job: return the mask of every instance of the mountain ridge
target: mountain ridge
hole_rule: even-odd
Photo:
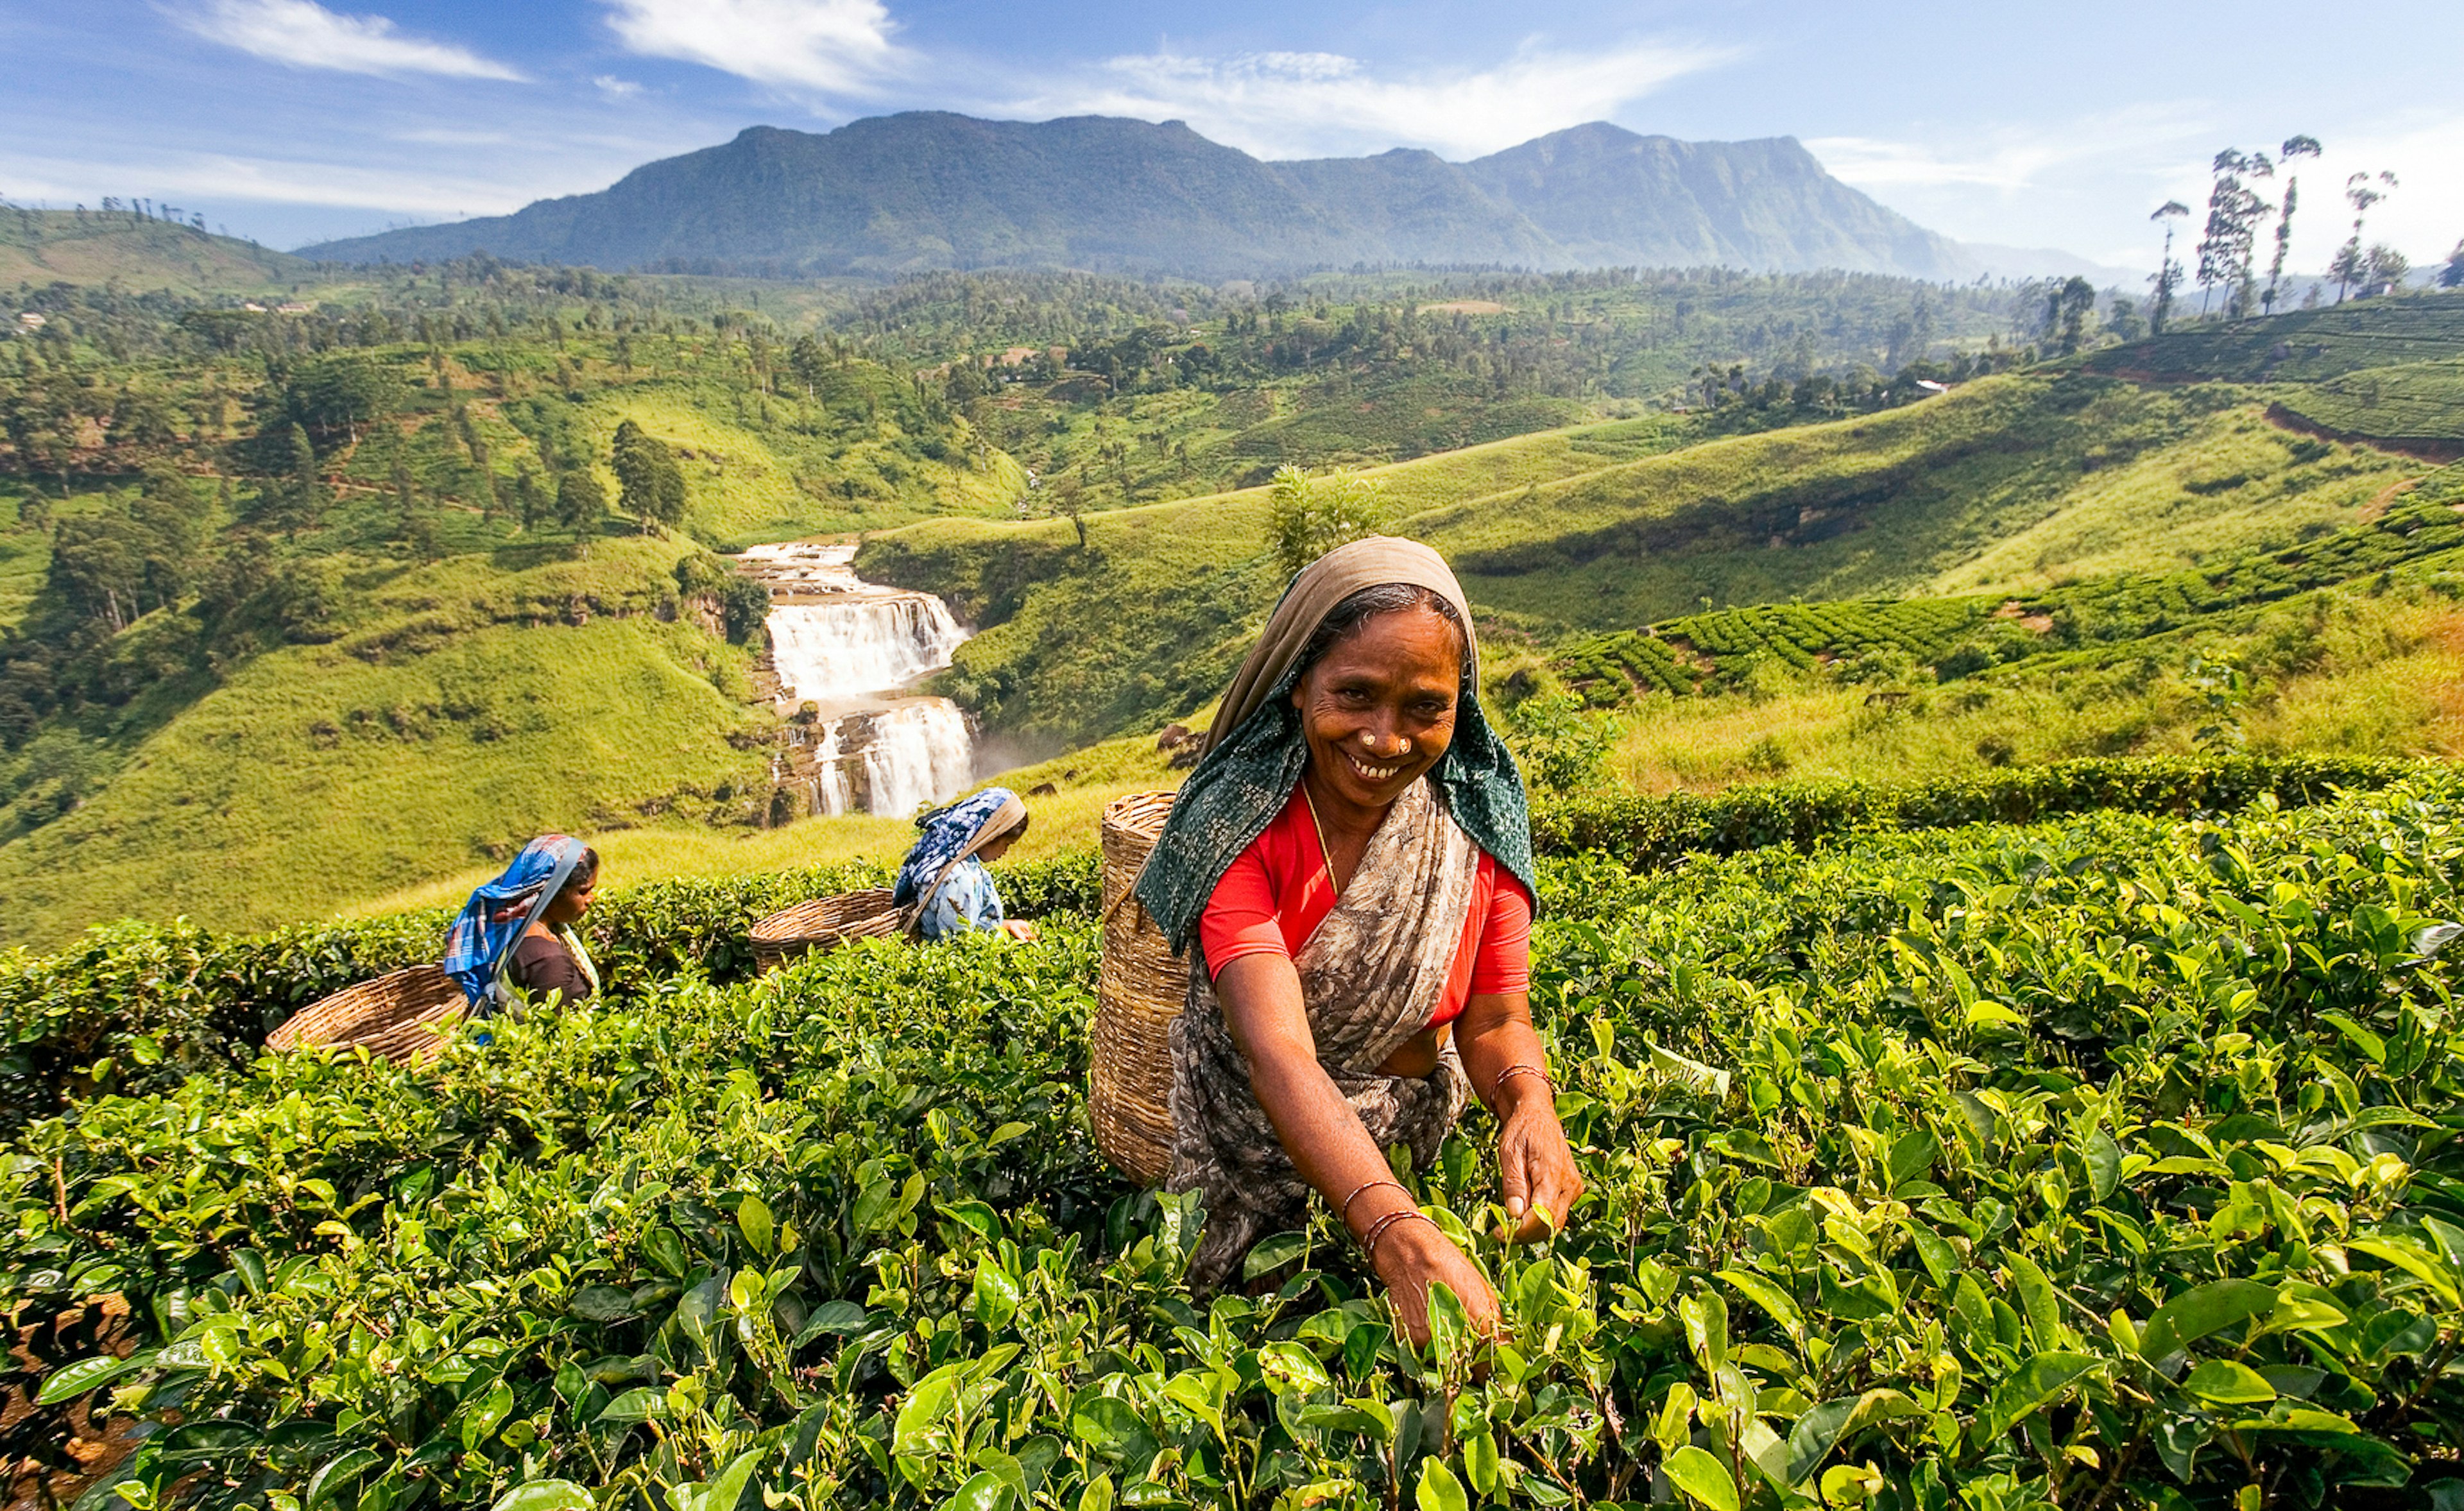
[[[752,125],[727,142],[640,165],[605,190],[538,202],[509,215],[395,230],[299,249],[302,256],[358,262],[433,260],[482,251],[506,258],[631,269],[888,276],[927,271],[1032,265],[1208,279],[1366,264],[1498,265],[1550,271],[1596,266],[1731,266],[1780,271],[1830,268],[1959,279],[1980,271],[1969,252],[1832,177],[1793,137],[1696,143],[1588,122],[1461,164],[1409,147],[1363,158],[1262,161],[1175,122],[1085,116],[1024,123],[922,111],[863,119],[823,134]]]

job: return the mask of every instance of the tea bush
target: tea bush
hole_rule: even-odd
[[[312,925],[253,936],[221,936],[190,925],[121,924],[92,931],[76,948],[46,957],[21,951],[0,955],[0,1132],[59,1109],[67,1098],[163,1089],[202,1069],[242,1066],[275,1026],[310,1001],[395,969],[439,958],[449,912],[434,910],[374,919]],[[834,892],[887,884],[888,871],[875,864],[711,878],[683,878],[606,892],[584,927],[611,999],[622,1004],[680,973],[731,981],[751,971],[750,927],[768,912]],[[1002,867],[1003,897],[1016,917],[1097,909],[1099,894],[1094,860],[1082,854]]]
[[[1714,794],[1607,795],[1549,805],[1533,812],[1534,844],[1545,853],[1607,852],[1634,869],[1669,865],[1692,854],[1725,855],[1772,845],[1803,847],[1842,834],[1899,828],[1940,828],[1992,821],[2023,822],[2101,809],[2175,815],[2233,810],[2265,797],[2286,805],[2318,801],[2339,789],[2379,787],[2423,768],[2412,762],[2332,756],[2295,756],[2198,760],[2160,757],[2090,757],[1906,786],[1831,780],[1744,785]]]
[[[47,1413],[83,1398],[144,1418],[140,1448],[88,1501],[139,1507],[711,1511],[865,1504],[1002,1511],[1258,1506],[1876,1505],[1901,1509],[2453,1503],[2464,1467],[2464,1045],[2452,1002],[2464,782],[2435,772],[2297,811],[2270,799],[2224,819],[2132,814],[1861,835],[1635,873],[1601,854],[1548,861],[1532,998],[1593,1193],[1553,1244],[1500,1251],[1479,1114],[1415,1190],[1496,1281],[1509,1333],[1482,1347],[1443,1303],[1431,1347],[1409,1348],[1328,1218],[1262,1245],[1235,1293],[1193,1298],[1178,1281],[1200,1213],[1120,1183],[1095,1156],[1081,1103],[1095,947],[1090,920],[1058,915],[1037,944],[860,945],[752,982],[679,973],[613,1010],[539,1015],[415,1073],[322,1054],[275,1057],[26,1127],[0,1173],[0,1307],[39,1320],[104,1291],[127,1297],[136,1351],[9,1364]]]
[[[186,925],[121,924],[93,931],[77,948],[44,958],[20,951],[0,956],[0,1133],[100,1091],[159,1091],[202,1069],[241,1065],[292,1012],[337,990],[438,955],[448,913],[436,910],[231,938]],[[1806,844],[1852,830],[2030,820],[2102,807],[2166,812],[2235,808],[2267,791],[2285,802],[2312,801],[2336,785],[2367,786],[2391,780],[2409,767],[2386,761],[2241,757],[2215,764],[2126,758],[2072,761],[1969,780],[1890,788],[1841,782],[1741,787],[1717,796],[1555,798],[1535,811],[1534,843],[1545,853],[1611,852],[1634,869],[1671,865],[1688,853],[1724,854],[1766,844]],[[861,864],[780,872],[672,880],[607,892],[586,926],[591,950],[616,1002],[685,972],[725,983],[751,970],[750,928],[763,915],[795,903],[888,881],[881,865]],[[1096,911],[1100,905],[1098,867],[1090,852],[1002,866],[1001,891],[1014,917]]]
[[[2452,584],[2464,559],[2464,520],[2448,497],[2458,482],[2441,472],[2424,481],[2406,502],[2376,518],[2279,549],[2235,555],[2216,564],[2174,572],[2105,575],[2013,600],[1995,594],[1883,601],[1774,604],[1720,609],[1661,622],[1648,628],[1574,638],[1550,658],[1561,678],[1595,707],[1616,706],[1655,690],[1682,697],[1739,686],[1762,661],[1809,671],[1820,665],[1858,681],[1931,667],[1945,681],[2030,657],[2088,654],[2090,662],[2145,648],[2132,644],[2189,626],[2227,630],[2257,610],[2301,593],[2402,573],[2435,585]]]

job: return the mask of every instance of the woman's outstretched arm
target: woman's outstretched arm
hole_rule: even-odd
[[[1341,1206],[1367,1183],[1392,1180],[1385,1157],[1317,1059],[1297,972],[1287,955],[1260,953],[1234,958],[1216,977],[1215,987],[1228,1031],[1249,1065],[1253,1092],[1298,1172],[1336,1209],[1356,1239],[1389,1215],[1415,1210],[1407,1193],[1390,1185],[1362,1192],[1344,1214]],[[1371,1261],[1396,1300],[1399,1320],[1417,1344],[1427,1341],[1427,1287],[1441,1280],[1460,1297],[1476,1326],[1493,1331],[1500,1315],[1495,1298],[1476,1268],[1431,1221],[1404,1217],[1385,1225]]]
[[[1555,1111],[1541,1041],[1531,1022],[1526,993],[1471,996],[1454,1026],[1459,1053],[1474,1091],[1498,1118],[1501,1196],[1510,1219],[1517,1223],[1516,1241],[1530,1241],[1560,1226],[1585,1188]]]

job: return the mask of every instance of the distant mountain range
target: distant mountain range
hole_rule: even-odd
[[[859,120],[824,135],[756,126],[724,144],[643,165],[605,191],[538,202],[511,215],[402,230],[300,249],[303,257],[357,262],[434,260],[484,251],[508,259],[668,271],[887,275],[928,270],[1036,265],[1215,279],[1367,264],[1503,265],[1544,270],[1602,266],[1731,266],[1760,270],[1844,269],[1939,279],[1974,277],[1985,265],[1956,243],[1920,227],[1829,175],[1793,138],[1693,143],[1594,121],[1462,164],[1406,148],[1366,158],[1266,162],[1203,138],[1184,124],[1088,116],[1030,123],[920,111]]]

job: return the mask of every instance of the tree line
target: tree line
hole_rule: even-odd
[[[2193,214],[2180,200],[2166,200],[2148,218],[2164,227],[2165,240],[2158,272],[2150,277],[2149,328],[2160,335],[2173,318],[2176,303],[2187,282],[2195,281],[2201,293],[2200,313],[2204,318],[2221,290],[2221,314],[2229,319],[2274,312],[2287,290],[2286,267],[2295,215],[2300,205],[2299,164],[2321,156],[2323,147],[2318,138],[2300,133],[2283,140],[2275,155],[2225,147],[2211,162],[2211,190],[2192,269],[2173,259],[2174,227]],[[2342,303],[2350,292],[2393,292],[2410,274],[2411,263],[2400,251],[2382,241],[2364,246],[2367,213],[2396,190],[2400,182],[2391,171],[2348,174],[2341,194],[2353,215],[2349,233],[2326,268]],[[2440,282],[2452,288],[2464,280],[2464,242],[2460,242]],[[2272,249],[2261,283],[2259,254],[2261,233],[2273,221]],[[2273,199],[2259,191],[2282,173],[2281,196]],[[2318,303],[2318,285],[2312,284],[2307,300]]]

